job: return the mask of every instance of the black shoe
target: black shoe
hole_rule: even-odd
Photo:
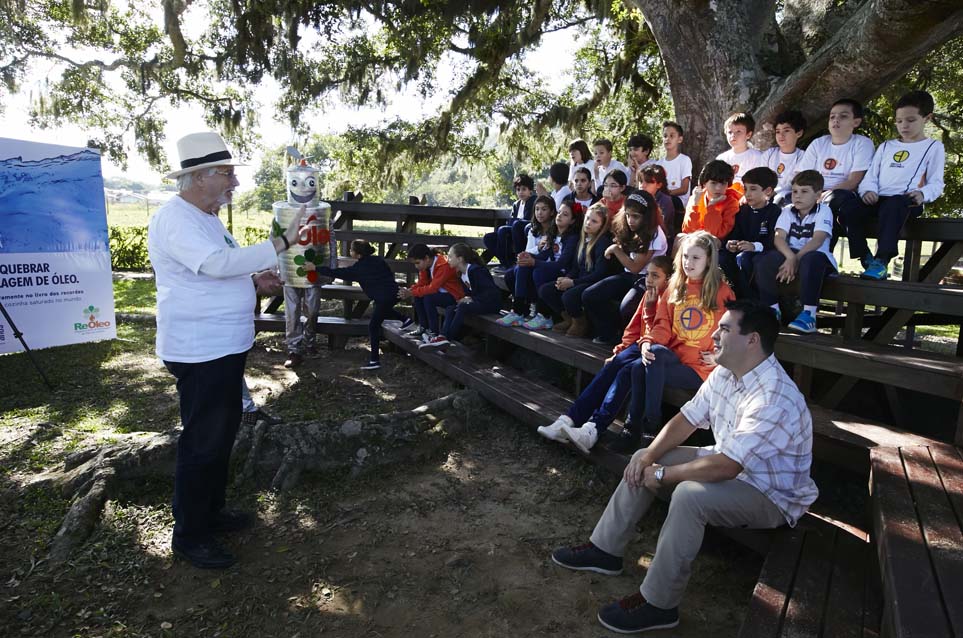
[[[239,531],[253,527],[256,519],[254,515],[246,511],[227,509],[222,509],[221,511],[211,515],[209,526],[211,532],[216,533],[234,532]]]
[[[641,435],[632,431],[627,428],[624,428],[607,446],[609,450],[619,454],[631,454],[640,448],[641,439]]]
[[[360,370],[365,371],[371,371],[380,369],[381,365],[379,361],[371,361],[361,366],[360,365]]]
[[[275,425],[283,422],[283,419],[269,412],[262,407],[259,407],[255,413],[257,420],[262,420],[266,421],[270,425]]]
[[[284,363],[284,367],[289,369],[297,367],[303,363],[303,356],[298,353],[289,353],[287,358]]]
[[[414,321],[411,317],[405,317],[402,321],[399,330],[406,330],[413,325]]]
[[[620,633],[639,633],[652,630],[673,628],[679,624],[678,608],[662,609],[654,606],[647,602],[639,592],[601,608],[598,613],[598,620],[603,626],[612,631]]]
[[[175,557],[188,561],[195,567],[202,569],[225,569],[235,564],[236,560],[235,556],[226,550],[219,544],[212,540],[196,543],[186,543],[182,541],[172,540],[172,551]]]
[[[606,553],[590,543],[578,546],[560,548],[551,553],[553,562],[565,568],[580,571],[590,571],[607,575],[617,575],[621,574],[623,566],[622,558]]]

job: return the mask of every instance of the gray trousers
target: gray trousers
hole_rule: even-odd
[[[241,390],[242,402],[242,412],[253,412],[257,411],[257,406],[253,400],[245,380],[242,376]]]
[[[665,488],[658,493],[659,498],[670,497],[668,514],[659,535],[655,555],[639,590],[647,601],[659,608],[670,609],[679,605],[691,574],[691,565],[701,547],[706,525],[737,528],[774,528],[786,524],[786,519],[778,508],[760,491],[745,482],[735,479],[715,483],[681,482],[673,488]],[[656,498],[656,494],[643,487],[633,489],[623,479],[612,496],[590,539],[593,544],[607,553],[621,557],[627,545],[636,533],[636,525]],[[667,466],[686,463],[697,458],[697,447],[680,447],[664,455],[658,463]]]
[[[284,285],[285,327],[286,325],[285,342],[288,353],[304,354],[305,350],[314,347],[317,321],[320,303],[320,291],[319,287],[299,288]],[[301,317],[302,313],[307,320],[302,324]]]

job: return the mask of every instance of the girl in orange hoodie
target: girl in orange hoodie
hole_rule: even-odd
[[[628,420],[622,436],[608,447],[613,450],[624,453],[632,452],[642,443],[643,435],[649,443],[662,427],[662,399],[665,386],[696,390],[715,367],[712,336],[725,309],[725,301],[736,298],[718,268],[719,241],[706,231],[697,231],[684,237],[675,259],[675,271],[664,293],[660,296],[654,322],[638,342],[640,355],[637,363],[630,366],[632,386]],[[566,428],[567,437],[578,447],[587,450],[597,441],[596,427],[588,428]]]
[[[631,369],[636,365],[642,365],[638,341],[655,320],[660,292],[664,291],[672,272],[672,262],[665,256],[657,256],[650,261],[646,277],[646,293],[635,314],[627,326],[621,343],[614,347],[612,356],[607,359],[604,366],[582,392],[566,413],[560,416],[551,425],[538,427],[539,434],[551,440],[562,442],[570,440],[570,433],[574,432],[577,439],[572,439],[586,454],[598,438],[598,432],[608,427],[620,410],[632,387]],[[577,429],[574,424],[585,424]]]

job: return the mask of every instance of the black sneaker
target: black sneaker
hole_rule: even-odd
[[[195,567],[202,569],[224,569],[230,567],[236,562],[236,558],[219,544],[213,540],[195,543],[189,543],[176,540],[172,540],[172,551],[175,557],[188,561]]]
[[[359,368],[363,371],[367,371],[378,370],[381,366],[379,361],[370,361]]]
[[[255,516],[251,513],[239,510],[228,509],[224,509],[212,515],[209,522],[210,532],[219,533],[233,532],[240,531],[253,527],[255,520]]]
[[[411,317],[405,317],[402,321],[399,330],[406,330],[413,325],[414,321]]]
[[[552,561],[558,565],[575,571],[590,571],[607,575],[621,575],[623,564],[622,558],[611,555],[599,549],[590,542],[580,546],[559,548],[552,553]]]
[[[640,448],[641,439],[641,435],[626,428],[624,428],[620,433],[616,435],[612,441],[607,445],[608,449],[616,453],[621,454],[630,455]]]
[[[653,630],[673,628],[679,624],[678,608],[662,609],[649,604],[639,592],[601,608],[598,613],[598,620],[606,628],[614,632],[626,634],[643,632]]]

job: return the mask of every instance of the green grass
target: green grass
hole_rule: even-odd
[[[113,285],[114,289],[115,311],[119,313],[144,314],[156,314],[156,292],[155,283],[152,278],[139,278],[137,279],[125,279],[115,280]]]

